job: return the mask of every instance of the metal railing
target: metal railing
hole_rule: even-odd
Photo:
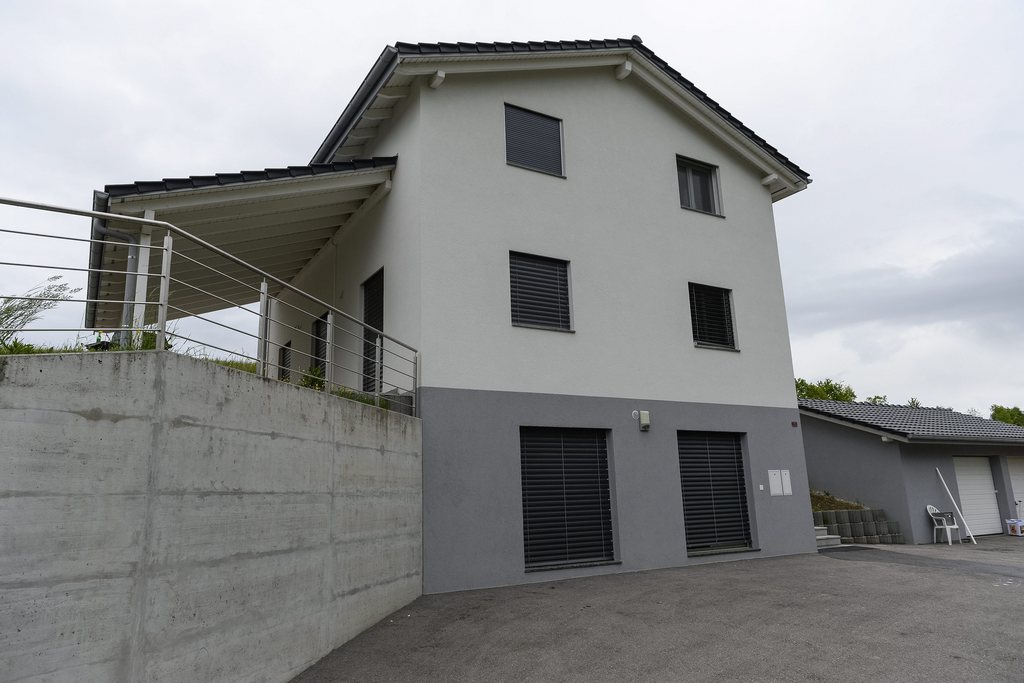
[[[97,334],[97,343],[83,345],[83,350],[140,349],[170,350],[252,370],[260,377],[293,383],[413,415],[417,412],[419,353],[414,347],[369,325],[333,305],[168,222],[109,213],[68,208],[0,197],[0,205],[139,226],[141,236],[146,229],[166,231],[161,245],[153,244],[146,239],[137,240],[121,268],[102,263],[84,267],[9,258],[10,248],[0,249],[0,267],[65,272],[112,281],[125,280],[125,294],[122,298],[66,296],[59,298],[9,294],[0,295],[0,300],[69,302],[110,309],[121,306],[120,324],[60,325],[44,322],[17,328],[0,328],[0,337],[35,332]],[[136,238],[114,230],[91,231],[88,238],[0,227],[0,236],[23,242],[88,244],[91,250],[114,245],[122,246]],[[158,270],[151,272],[150,263],[158,263]],[[49,253],[45,248],[30,253]]]

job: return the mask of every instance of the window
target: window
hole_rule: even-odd
[[[568,262],[556,259],[514,252],[510,252],[511,321],[513,325],[568,331],[571,327],[569,299]]]
[[[752,548],[746,493],[747,486],[741,446],[741,434],[713,432],[678,431],[677,437],[687,553],[694,554],[746,549]]]
[[[689,283],[690,312],[695,345],[703,347],[727,349],[736,349],[731,308],[731,290],[701,284]]]
[[[326,377],[327,365],[327,339],[328,335],[327,324],[328,313],[326,312],[313,322],[311,329],[311,350],[310,354],[311,358],[310,365],[311,369],[319,369],[322,373],[321,378]]]
[[[362,284],[363,312],[363,322],[367,325],[383,332],[384,322],[384,274],[382,268]],[[364,327],[363,336],[362,387],[363,391],[373,393],[380,390],[382,379],[378,362],[378,335]]]
[[[291,340],[284,345],[278,348],[278,378],[280,381],[291,382],[291,371],[292,355]]]
[[[682,157],[677,157],[678,176],[681,207],[713,214],[720,214],[716,181],[717,173],[715,167]]]
[[[614,562],[614,556],[606,436],[604,430],[536,427],[520,427],[520,433],[525,565],[528,571],[586,564]]]
[[[517,166],[561,177],[563,177],[561,120],[515,106],[505,104],[506,160],[509,165]]]

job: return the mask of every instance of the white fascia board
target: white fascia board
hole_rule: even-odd
[[[727,144],[742,157],[759,169],[766,175],[776,174],[785,187],[772,193],[773,202],[807,188],[807,182],[793,172],[752,140],[682,87],[673,79],[637,52],[633,73],[679,109],[688,115],[707,130]]]
[[[154,192],[113,198],[110,203],[110,212],[131,215],[149,209],[159,212],[163,210],[187,211],[240,203],[264,202],[332,192],[345,189],[378,185],[389,181],[393,167],[378,168],[336,173],[254,181],[199,188],[187,188],[163,192]]]
[[[810,411],[801,408],[799,412],[803,417],[811,417],[826,422],[828,422],[883,437],[893,441],[904,443],[908,443],[911,441],[907,437],[891,432],[852,422]]]
[[[442,69],[447,75],[462,73],[486,73],[613,66],[619,66],[634,50],[627,49],[588,51],[584,54],[573,52],[559,53],[555,52],[515,55],[511,56],[507,53],[490,55],[486,54],[402,57],[394,72],[398,75],[407,76],[431,75]]]

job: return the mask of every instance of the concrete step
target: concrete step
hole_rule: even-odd
[[[817,536],[816,539],[818,549],[842,545],[841,544],[841,537],[837,535],[827,535],[823,536]]]
[[[814,528],[816,537],[823,537],[828,535],[827,526],[815,526]]]

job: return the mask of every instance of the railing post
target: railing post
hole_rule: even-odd
[[[412,416],[418,416],[418,406],[419,379],[420,357],[419,352],[414,352],[412,362],[413,366],[412,371],[412,380],[413,384],[412,389]]]
[[[257,358],[258,376],[262,378],[266,378],[268,374],[268,361],[267,363],[269,325],[268,326],[269,309],[268,284],[265,278],[261,281],[260,290],[259,323],[257,353]]]
[[[155,346],[156,350],[162,351],[166,350],[167,338],[166,330],[167,324],[170,280],[172,257],[173,239],[170,233],[164,236],[162,258],[160,292],[158,307],[157,334]]]
[[[325,389],[328,394],[332,389],[333,365],[333,354],[335,333],[334,326],[334,315],[332,311],[328,310],[327,314],[326,327],[325,372]]]
[[[383,336],[378,334],[376,339],[375,358],[374,393],[376,407],[380,407],[381,403],[380,399],[383,375]]]

